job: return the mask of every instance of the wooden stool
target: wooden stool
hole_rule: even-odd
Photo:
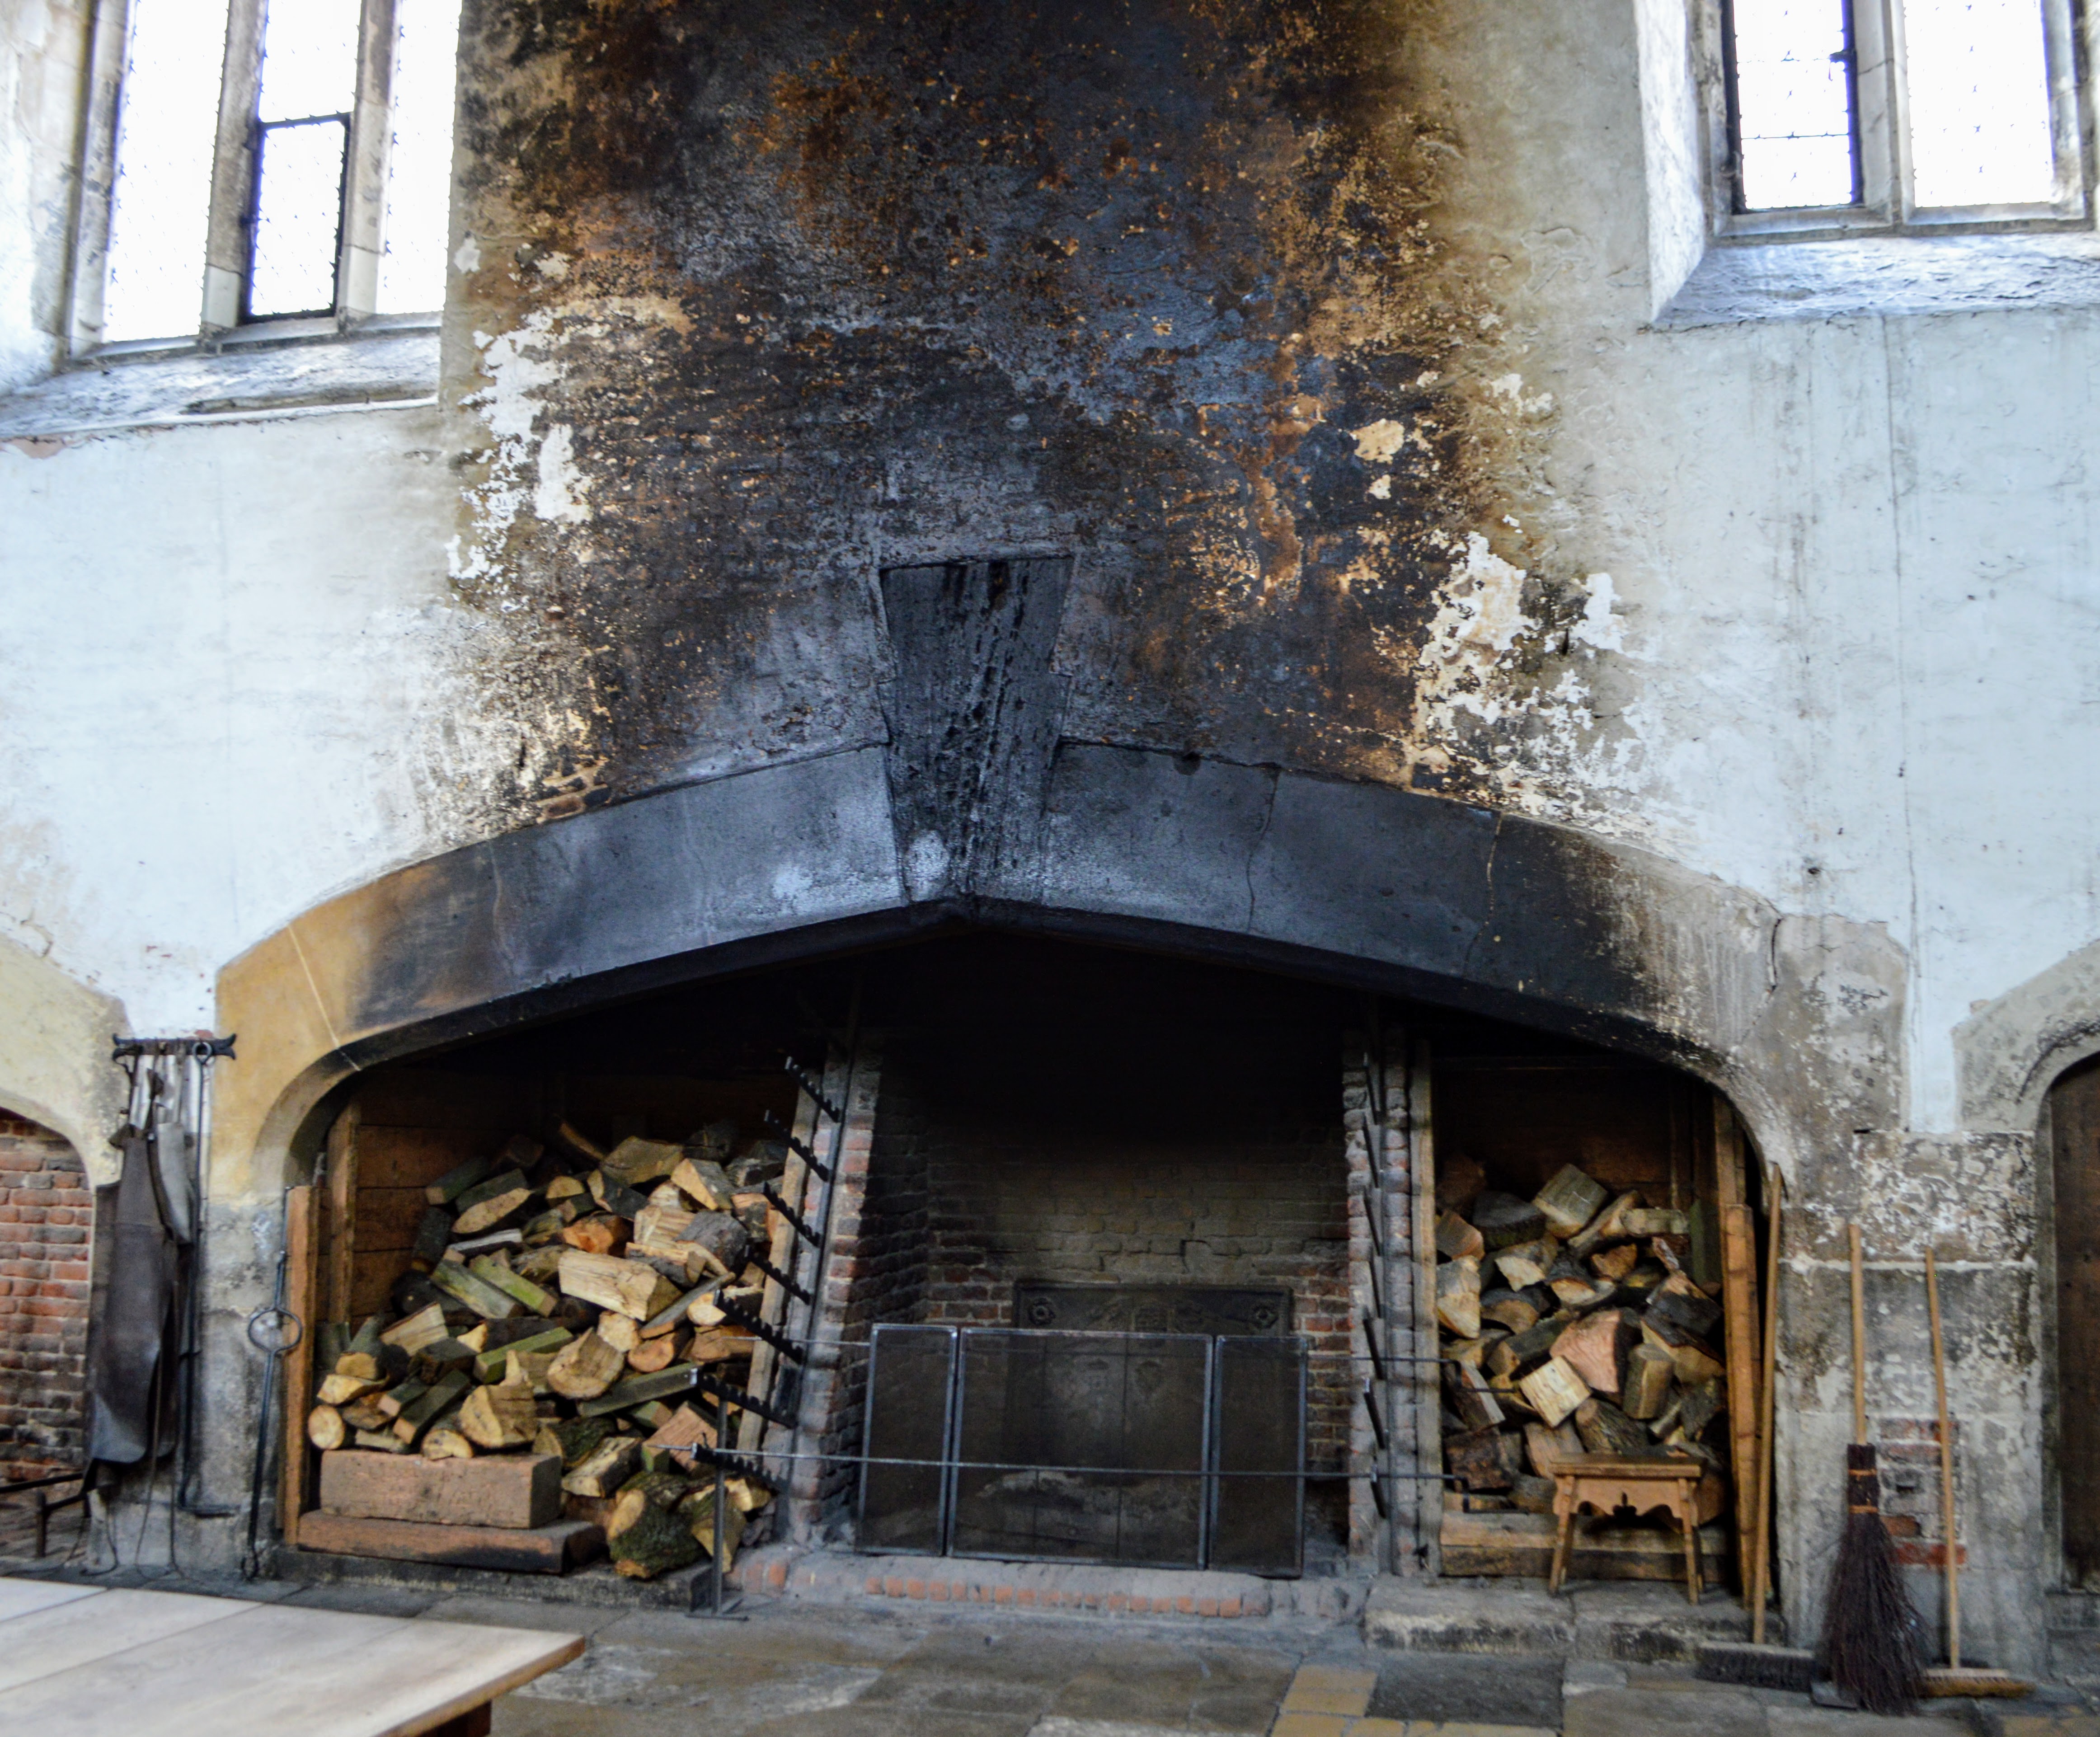
[[[1560,1461],[1556,1466],[1555,1506],[1557,1532],[1549,1584],[1550,1591],[1557,1593],[1562,1583],[1577,1514],[1586,1506],[1607,1514],[1624,1506],[1639,1514],[1662,1508],[1677,1517],[1682,1528],[1688,1599],[1696,1605],[1699,1602],[1701,1585],[1697,1540],[1697,1489],[1705,1467],[1692,1458],[1636,1458],[1586,1454]]]

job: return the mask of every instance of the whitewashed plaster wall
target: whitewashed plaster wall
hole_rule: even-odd
[[[1799,912],[1885,925],[1909,958],[1910,1126],[1945,1131],[1957,1118],[1952,1030],[1972,1011],[2100,937],[2100,809],[2081,789],[2100,744],[2100,567],[2090,483],[2100,333],[2089,311],[2034,309],[1653,329],[1656,251],[1672,272],[1682,239],[1651,246],[1635,9],[1629,0],[1486,11],[1465,40],[1440,44],[1451,86],[1472,91],[1466,208],[1511,252],[1512,402],[1552,400],[1525,514],[1538,549],[1566,570],[1610,575],[1567,707],[1580,725],[1547,750],[1537,811],[1647,845]],[[444,575],[457,501],[435,412],[392,410],[0,445],[0,932],[124,1004],[139,1029],[208,1024],[213,975],[225,961],[323,896],[473,836],[494,743],[475,735],[478,618],[454,605]],[[0,66],[21,87],[34,7],[13,11]],[[34,214],[10,192],[0,243],[26,236]],[[1498,63],[1537,76],[1483,78]]]
[[[11,0],[0,9],[0,391],[11,390],[48,373],[60,355],[68,245],[73,227],[74,157],[78,139],[88,43],[89,0]]]

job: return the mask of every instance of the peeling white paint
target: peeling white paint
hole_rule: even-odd
[[[1380,465],[1390,464],[1405,443],[1409,434],[1405,425],[1392,419],[1381,419],[1352,431],[1357,456],[1366,462]]]
[[[573,456],[573,430],[567,424],[558,424],[549,429],[541,443],[537,461],[538,478],[534,495],[534,511],[544,521],[576,523],[585,522],[592,516],[584,498],[590,483],[577,467]]]

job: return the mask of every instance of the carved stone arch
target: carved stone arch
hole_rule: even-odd
[[[2035,1133],[2049,1087],[2067,1070],[2100,1051],[2100,941],[2095,940],[1979,1008],[1954,1029],[1961,1125],[1972,1131]]]
[[[121,1076],[109,1060],[109,1038],[129,1029],[122,1003],[81,982],[58,966],[11,941],[0,940],[0,1106],[64,1135],[80,1157],[91,1179],[100,1184],[114,1180],[117,1162],[107,1141],[122,1113]]]
[[[1384,787],[1141,748],[1061,740],[1050,749],[1026,826],[1004,812],[996,851],[948,840],[943,873],[915,885],[901,832],[927,835],[928,805],[898,811],[898,747],[871,744],[668,790],[461,849],[394,872],[309,910],[228,965],[220,976],[220,1028],[241,1033],[241,1059],[220,1081],[214,1190],[220,1197],[275,1192],[294,1133],[341,1078],[389,1059],[660,985],[902,937],[956,920],[1137,944],[1423,998],[1618,1046],[1685,1067],[1729,1095],[1765,1153],[1787,1165],[1868,1118],[1886,1126],[1899,1105],[1900,958],[1873,932],[1785,919],[1762,900],[1643,852],[1561,827]],[[933,826],[976,825],[960,807]]]

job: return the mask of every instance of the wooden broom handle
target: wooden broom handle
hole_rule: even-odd
[[[1949,1666],[1958,1670],[1961,1665],[1960,1627],[1955,1482],[1948,1409],[1945,1358],[1936,1265],[1936,1252],[1928,1246],[1925,1263],[1935,1386],[1941,1479],[1947,1632]]]
[[[1863,1259],[1861,1241],[1856,1223],[1847,1223],[1847,1232],[1850,1254],[1853,1378],[1854,1442],[1863,1446],[1867,1443],[1864,1356],[1865,1351]]]

